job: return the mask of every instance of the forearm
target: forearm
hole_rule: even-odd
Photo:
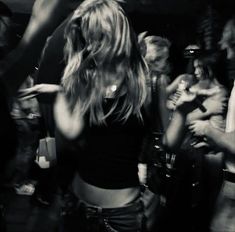
[[[169,95],[173,93],[178,87],[178,85],[182,78],[182,76],[179,76],[175,78],[176,79],[172,81],[166,88],[166,93]]]
[[[184,138],[185,133],[186,129],[185,125],[186,117],[184,114],[178,111],[175,111],[167,129],[166,129],[165,133],[163,137],[163,145],[170,149],[170,150],[174,150],[178,148],[181,144]]]
[[[222,150],[224,151],[228,151],[230,154],[234,154],[235,156],[235,131],[228,133],[223,132],[217,129],[210,125],[207,125],[204,130],[204,132],[205,136],[209,139],[218,147]]]

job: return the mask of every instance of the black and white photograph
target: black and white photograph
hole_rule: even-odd
[[[230,0],[0,0],[0,208],[0,232],[206,232],[235,232],[235,0]]]

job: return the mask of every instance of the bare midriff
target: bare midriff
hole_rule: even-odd
[[[98,187],[90,184],[84,181],[79,175],[80,174],[76,174],[76,175],[73,182],[73,187],[75,195],[81,200],[85,201],[89,204],[102,207],[103,208],[115,208],[124,206],[131,202],[133,202],[139,196],[140,192],[140,188],[137,186],[138,187],[133,187],[121,189],[107,189]]]

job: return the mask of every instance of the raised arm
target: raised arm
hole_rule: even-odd
[[[1,70],[0,77],[5,85],[7,91],[9,95],[14,95],[24,80],[32,70],[34,66],[38,60],[47,38],[54,30],[67,16],[71,11],[74,4],[78,4],[79,1],[71,0],[36,0],[35,4],[34,4],[31,17],[28,25],[23,36],[16,49],[13,50],[0,65],[1,65]]]

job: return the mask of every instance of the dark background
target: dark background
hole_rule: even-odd
[[[126,0],[125,7],[137,33],[144,31],[147,31],[151,34],[159,35],[167,38],[172,42],[171,51],[171,59],[174,68],[173,71],[174,75],[181,73],[184,67],[183,49],[189,44],[196,43],[200,40],[200,27],[207,16],[208,12],[208,6],[213,12],[211,17],[212,19],[212,27],[216,27],[214,36],[216,41],[219,39],[224,22],[233,14],[235,7],[235,0]],[[29,18],[34,0],[1,0],[9,6],[13,13],[13,20],[15,24],[16,32],[20,38],[23,33]]]

